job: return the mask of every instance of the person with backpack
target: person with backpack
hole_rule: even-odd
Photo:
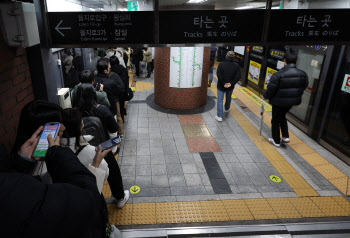
[[[97,104],[96,93],[93,86],[89,84],[82,84],[78,87],[77,94],[77,108],[81,111],[82,116],[87,117],[93,116],[94,117],[98,117],[101,121],[105,134],[105,138],[114,138],[117,136],[118,126],[114,117],[114,116],[108,108],[102,105]],[[119,208],[123,207],[129,198],[129,190],[124,190],[122,178],[119,166],[117,162],[114,157],[113,153],[116,151],[117,147],[114,147],[114,149],[106,155],[105,159],[108,165],[109,171],[108,181],[111,188],[112,194],[116,200],[117,206]],[[102,143],[103,141],[99,142]]]
[[[272,117],[271,124],[272,138],[268,138],[268,141],[278,148],[281,143],[290,143],[286,115],[293,106],[301,104],[302,100],[302,96],[309,83],[308,76],[304,71],[296,68],[297,54],[292,48],[289,48],[284,56],[284,67],[279,71],[272,75],[271,79],[263,96],[263,99],[269,99],[269,101],[272,106]],[[280,129],[282,133],[282,140],[280,137]]]
[[[119,101],[122,100],[125,94],[125,87],[123,82],[121,78],[115,73],[111,74],[110,73],[111,66],[107,58],[102,58],[97,61],[97,69],[98,73],[95,77],[95,86],[99,89],[101,84],[103,84],[103,89],[107,94],[109,101],[111,105],[110,109],[113,114],[117,116],[118,130],[119,135],[122,137],[124,133],[124,129],[123,122],[120,112],[120,108]]]
[[[72,106],[75,107],[76,101],[76,93],[77,89],[82,83],[86,83],[94,85],[95,81],[94,76],[94,72],[89,70],[84,70],[80,75],[80,83],[74,87],[73,91],[71,93],[71,98]],[[101,84],[99,89],[100,90],[96,91],[97,99],[98,104],[100,104],[104,105],[109,108],[110,108],[110,104],[108,98],[107,93],[103,91],[103,84]]]

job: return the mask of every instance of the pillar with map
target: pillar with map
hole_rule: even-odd
[[[187,110],[200,108],[206,105],[207,101],[207,92],[209,68],[210,56],[210,47],[164,47],[155,49],[154,82],[154,99],[156,104],[165,108],[179,110]]]

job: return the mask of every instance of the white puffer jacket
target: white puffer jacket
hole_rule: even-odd
[[[107,180],[109,174],[109,170],[108,165],[104,159],[101,163],[99,167],[100,168],[96,168],[91,165],[93,161],[93,159],[96,153],[95,151],[95,147],[89,144],[88,141],[89,141],[94,137],[87,135],[85,136],[81,136],[80,139],[80,144],[81,146],[85,146],[80,152],[77,157],[84,166],[89,169],[89,171],[95,175],[96,177],[97,186],[100,193],[101,193],[104,181]],[[78,150],[75,148],[76,140],[74,137],[69,139],[69,146],[68,143],[68,139],[66,138],[62,138],[61,141],[61,146],[65,147],[69,147],[74,153]]]

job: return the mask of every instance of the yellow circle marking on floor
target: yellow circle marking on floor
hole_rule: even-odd
[[[136,186],[132,186],[130,189],[130,191],[132,194],[136,194],[140,192],[140,187],[135,185]]]
[[[275,175],[271,175],[270,178],[273,182],[281,183],[279,182],[281,182],[281,178],[279,178],[279,177]]]

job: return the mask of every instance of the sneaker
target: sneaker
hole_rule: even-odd
[[[227,110],[224,109],[224,112],[227,113],[229,112],[229,109]]]
[[[215,116],[215,118],[218,122],[222,122],[223,120],[221,117]]]
[[[122,140],[124,136],[122,133],[120,136],[119,134],[120,139]]]
[[[117,201],[116,205],[118,209],[120,209],[124,207],[124,206],[127,202],[129,198],[129,194],[130,195],[128,190],[126,190],[124,191],[125,195],[124,198],[118,201]]]
[[[209,82],[208,85],[208,87],[211,87],[211,82]]]
[[[281,140],[282,143],[289,143],[290,141],[290,139],[288,138],[284,138],[284,136]]]
[[[272,144],[277,147],[280,147],[280,144],[276,144],[274,140],[272,139],[274,138],[268,138],[268,141]]]

